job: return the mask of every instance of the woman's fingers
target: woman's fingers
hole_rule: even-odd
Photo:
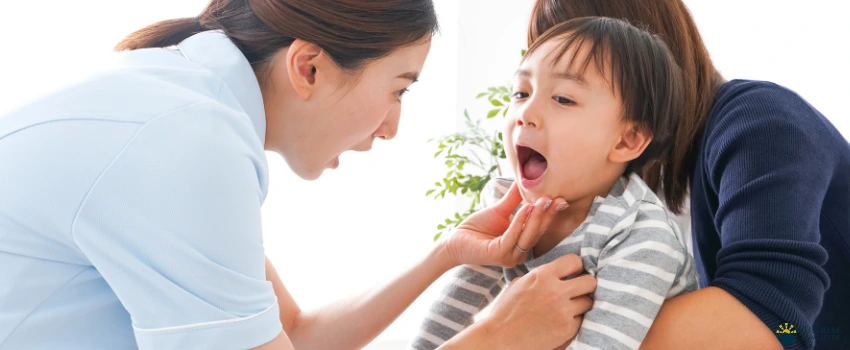
[[[511,249],[512,263],[523,263],[528,256],[527,251],[535,246],[557,214],[568,206],[564,200],[559,198],[554,200],[544,196],[540,198],[532,205],[526,205],[514,217],[508,230],[501,238],[500,244],[504,250]],[[517,190],[512,187],[512,192]]]
[[[537,206],[540,206],[542,210],[539,216],[530,218],[528,223],[519,240],[519,246],[524,248],[527,247],[534,247],[548,229],[551,223],[560,211],[562,211],[569,206],[566,201],[560,198],[552,200],[547,197],[543,197],[538,202]],[[530,222],[535,219],[537,222]]]
[[[532,248],[539,239],[541,235],[545,232],[545,228],[541,228],[541,223],[546,213],[550,211],[552,202],[552,200],[547,197],[541,197],[535,204],[535,209],[530,214],[523,225],[519,236],[515,245],[523,250],[515,249],[514,253],[514,257],[522,261],[527,257],[527,251]]]
[[[589,294],[596,290],[597,282],[596,278],[590,275],[586,274],[575,278],[572,278],[563,282],[570,282],[568,283],[570,290],[570,297],[574,297]]]
[[[527,220],[533,212],[539,210],[533,205],[525,204],[517,213],[513,220],[511,222],[506,232],[499,238],[499,252],[505,257],[504,266],[507,267],[514,267],[509,265],[514,265],[517,263],[515,253],[517,252],[516,245],[523,232],[523,228],[526,224]]]
[[[581,276],[564,281],[564,277],[577,275],[583,271],[581,259],[575,255],[568,255],[533,270],[529,274],[514,280],[494,304],[489,317],[481,321],[486,322],[493,320],[501,328],[513,330],[510,337],[501,342],[507,348],[552,349],[575,337],[583,319],[582,315],[592,308],[593,300],[587,296],[595,285],[595,280],[590,276]]]
[[[570,254],[561,257],[536,269],[536,270],[540,270],[540,273],[548,275],[554,275],[561,280],[565,280],[569,277],[581,274],[584,270],[583,267],[583,263],[580,257],[574,254]]]
[[[583,295],[572,299],[572,303],[571,305],[574,309],[574,313],[576,316],[580,316],[584,314],[589,311],[592,307],[594,302],[593,299],[586,295]]]

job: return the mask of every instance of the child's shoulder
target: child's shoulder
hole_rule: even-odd
[[[661,200],[637,174],[633,174],[623,179],[620,191],[611,191],[617,193],[616,200],[607,203],[621,205],[621,221],[616,224],[631,235],[648,236],[659,236],[654,238],[668,243],[677,250],[684,250],[685,242],[683,232],[674,219],[674,215]],[[626,230],[626,226],[631,228]]]

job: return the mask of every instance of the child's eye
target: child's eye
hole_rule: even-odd
[[[553,99],[560,104],[565,105],[574,105],[577,104],[573,101],[565,97],[560,96],[557,96],[553,97]]]
[[[515,92],[510,96],[514,99],[521,99],[529,97],[527,96],[529,95],[525,92],[517,91],[519,92]]]

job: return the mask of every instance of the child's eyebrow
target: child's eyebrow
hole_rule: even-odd
[[[574,82],[583,88],[587,88],[587,83],[582,76],[578,75],[568,72],[556,72],[552,74],[554,75],[552,76],[556,78],[569,80]]]
[[[568,72],[556,72],[551,75],[556,78],[569,80],[574,82],[581,87],[586,89],[588,88],[586,80],[582,76],[578,75]],[[520,69],[515,72],[515,77],[524,78],[530,78],[532,73],[528,70]]]

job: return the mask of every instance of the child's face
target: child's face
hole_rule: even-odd
[[[567,71],[568,66],[580,67],[585,57],[580,53],[575,65],[570,65],[570,60],[576,59],[572,50],[563,55],[559,62],[552,62],[556,55],[551,53],[558,45],[558,41],[554,40],[542,45],[525,59],[515,77],[513,98],[507,117],[505,133],[505,148],[507,156],[520,183],[520,188],[525,200],[532,203],[542,196],[561,197],[571,203],[590,197],[607,194],[613,181],[623,173],[626,165],[609,159],[628,126],[621,121],[622,103],[618,94],[609,82],[602,77],[593,63],[589,64],[584,72]]]

